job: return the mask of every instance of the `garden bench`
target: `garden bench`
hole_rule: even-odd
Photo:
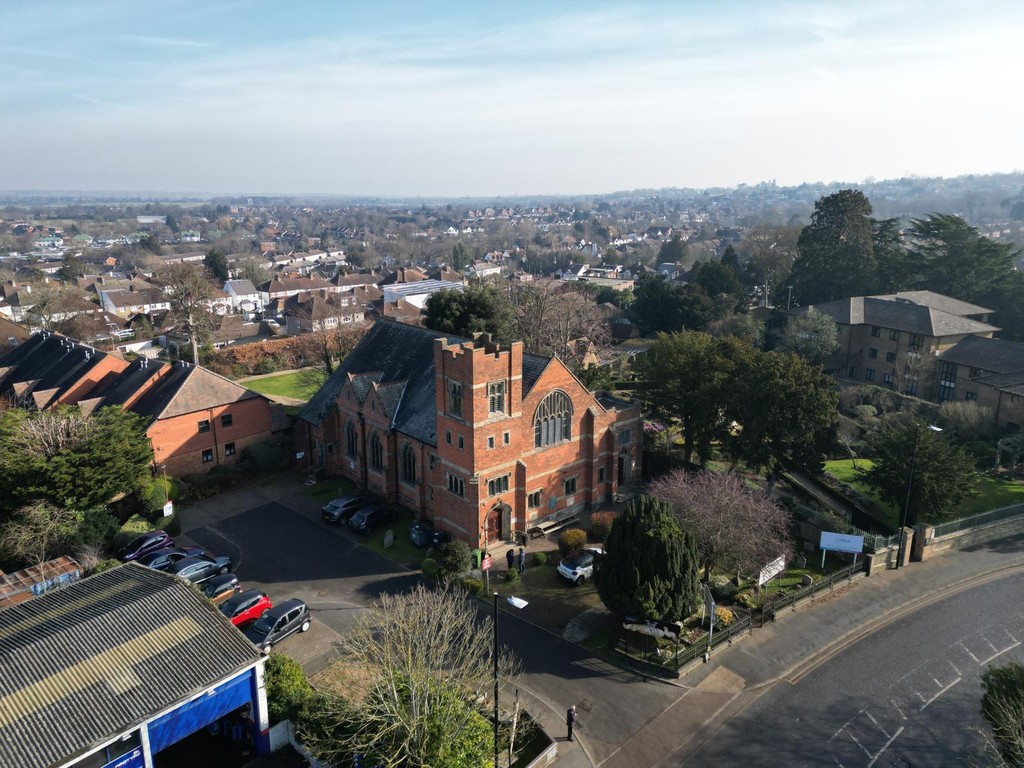
[[[578,522],[578,515],[574,513],[555,519],[547,520],[529,528],[528,532],[531,538],[537,538],[572,524]]]

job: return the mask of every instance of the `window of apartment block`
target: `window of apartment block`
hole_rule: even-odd
[[[213,462],[213,449],[205,449],[202,453],[202,459],[203,463]]]
[[[370,465],[372,469],[379,472],[383,469],[383,447],[380,439],[375,431],[371,436],[369,444],[370,460]]]
[[[858,368],[856,367],[850,367],[848,371],[848,378],[856,378],[858,373]]]
[[[938,402],[947,402],[955,400],[955,391],[958,368],[956,364],[949,361],[941,361],[940,368],[937,396]]]
[[[231,427],[233,423],[233,415],[229,413],[221,415],[221,423],[222,427]]]
[[[488,449],[494,449],[495,447],[495,438],[492,436],[488,436],[487,441],[487,445]]]
[[[505,412],[506,381],[490,382],[487,386],[489,402],[489,413],[493,414]]]
[[[865,379],[868,381],[873,381],[875,377],[875,370],[868,367],[865,371]]]
[[[576,493],[577,489],[577,478],[575,477],[565,479],[564,484],[564,489],[565,495],[572,495]]]
[[[889,336],[890,340],[899,340],[900,336],[900,331],[894,329],[890,331]]]
[[[462,406],[463,388],[461,383],[455,382],[448,382],[448,410],[449,414],[461,417],[462,413]]]
[[[509,491],[509,475],[505,475],[488,481],[488,494],[492,496]]]
[[[877,348],[869,348],[868,353],[868,357],[871,359],[876,359],[878,356],[878,352]]]
[[[883,383],[887,385],[892,385],[894,381],[893,375],[890,373],[883,373]]]
[[[896,358],[896,353],[892,352],[887,352],[885,358],[887,363],[891,363],[895,362]]]
[[[969,391],[965,393],[965,400],[970,401],[977,401],[977,393]]]
[[[619,445],[627,445],[631,443],[631,430],[622,430],[619,434]]]
[[[224,452],[226,456],[230,456],[236,453],[235,442],[225,443]]]
[[[539,508],[541,505],[542,495],[542,491],[538,491],[528,494],[527,500],[528,502],[528,508],[533,509]]]
[[[464,448],[464,438],[461,434],[458,437],[458,446],[459,450],[463,450]]]
[[[978,378],[982,372],[980,368],[970,367],[969,372],[969,377],[972,379]]]
[[[871,331],[871,336],[874,337],[880,337],[881,331],[880,327],[876,326],[872,326]]]
[[[200,420],[198,423],[198,433],[208,433],[210,430],[210,420]]]
[[[503,444],[508,445],[510,444],[510,432],[504,432],[503,435]]]
[[[465,497],[464,481],[463,479],[451,473],[446,473],[447,481],[447,489],[452,493],[460,497]]]
[[[924,336],[917,334],[911,334],[909,343],[911,348],[917,350],[921,349],[924,345]]]
[[[452,443],[452,435],[451,431],[446,430],[445,435],[445,443],[451,445]]]
[[[601,483],[605,482],[606,476],[606,469],[602,467],[598,469],[598,482]]]
[[[350,420],[346,424],[345,434],[346,440],[346,454],[350,457],[354,458],[357,454],[357,433],[354,425]]]

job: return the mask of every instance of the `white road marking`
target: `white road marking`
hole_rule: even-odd
[[[922,705],[921,710],[922,711],[946,692],[962,680],[958,676],[955,680],[943,688],[930,699],[928,700]],[[938,681],[935,682],[939,685]]]
[[[866,709],[862,711],[880,731],[887,737],[889,737],[888,732],[881,726],[873,715]]]
[[[891,704],[897,711],[900,715],[903,720],[907,720],[908,719],[906,715],[903,711],[899,706],[896,699],[890,699]]]
[[[896,732],[871,760],[867,765],[866,768],[871,768],[877,760],[903,731],[904,729],[902,725]]]
[[[1004,653],[1020,646],[1022,644],[1018,641],[1007,647],[998,651],[993,655],[984,661],[978,662],[980,666],[984,666],[988,664],[996,658]],[[993,648],[995,650],[994,645]]]
[[[869,758],[872,756],[868,749],[863,746],[852,733],[848,731],[848,735],[864,752]],[[872,764],[874,761],[872,759]]]
[[[976,663],[980,663],[978,659],[966,646],[962,641],[957,643]]]

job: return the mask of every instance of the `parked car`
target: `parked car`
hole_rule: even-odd
[[[156,530],[139,535],[118,551],[118,558],[125,562],[130,562],[148,553],[162,548],[173,547],[174,541],[172,537],[164,531]]]
[[[150,552],[138,558],[136,562],[156,570],[164,570],[178,561],[187,557],[204,555],[205,551],[200,547],[169,547]]]
[[[261,591],[253,589],[236,593],[220,606],[221,612],[230,619],[235,626],[241,626],[258,619],[273,607],[272,603],[269,597]]]
[[[212,577],[203,584],[202,589],[203,594],[212,601],[215,605],[219,605],[229,599],[241,590],[238,578],[234,573],[228,573]]]
[[[214,557],[205,555],[184,558],[175,563],[168,568],[167,572],[197,584],[201,583],[217,575],[224,574],[231,570],[232,563],[230,558],[226,556],[220,556]]]
[[[599,567],[600,559],[603,555],[603,550],[596,547],[582,549],[561,560],[557,570],[560,575],[578,586],[593,576],[595,570]]]
[[[275,606],[244,630],[245,635],[262,650],[266,650],[296,631],[304,632],[309,629],[311,619],[309,610],[303,601],[296,599],[289,599]]]
[[[368,535],[378,528],[394,519],[394,513],[392,508],[375,504],[371,504],[353,513],[348,522],[349,526],[354,530]]]
[[[334,523],[345,524],[351,517],[354,512],[366,506],[370,502],[367,498],[359,496],[350,495],[336,498],[330,501],[322,507],[322,518],[326,521]]]

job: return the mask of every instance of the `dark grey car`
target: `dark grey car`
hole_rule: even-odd
[[[167,568],[167,572],[197,584],[204,582],[213,577],[230,571],[232,564],[231,559],[226,556],[220,556],[214,557],[206,555],[182,558]]]
[[[274,606],[245,630],[243,634],[262,650],[266,650],[294,632],[304,632],[309,629],[311,618],[308,608],[302,600],[296,599],[290,599]]]
[[[346,524],[354,512],[366,506],[369,500],[363,497],[351,495],[349,496],[344,496],[333,499],[322,507],[322,517],[325,521],[342,524]]]
[[[394,511],[389,507],[371,504],[354,513],[347,523],[354,530],[367,535],[394,519]]]

